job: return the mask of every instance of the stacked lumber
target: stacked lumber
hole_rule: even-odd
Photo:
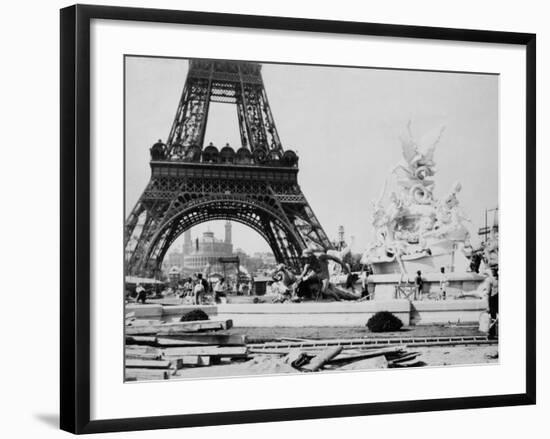
[[[211,320],[188,321],[182,322],[172,322],[168,323],[156,321],[146,321],[134,320],[126,324],[126,335],[148,335],[161,334],[166,335],[175,334],[194,333],[203,331],[220,330],[230,329],[232,326],[232,320],[215,319]]]
[[[232,321],[220,319],[164,322],[156,320],[140,320],[131,315],[126,315],[126,327],[125,380],[162,380],[176,378],[216,376],[239,376],[259,374],[290,373],[312,373],[329,370],[357,370],[414,367],[425,365],[419,358],[420,353],[409,350],[415,347],[396,338],[395,343],[360,343],[343,340],[326,340],[288,339],[283,343],[263,343],[247,344],[246,336],[220,332],[232,328]]]
[[[233,321],[220,319],[193,321],[162,322],[157,320],[138,320],[127,314],[126,323],[125,379],[129,381],[154,380],[163,380],[178,376],[178,371],[193,368],[201,368],[236,361],[245,361],[249,359],[245,336],[219,333],[218,331],[230,329]]]

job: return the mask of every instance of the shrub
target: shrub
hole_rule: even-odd
[[[400,330],[403,325],[402,321],[391,313],[387,311],[381,311],[373,315],[368,321],[366,325],[371,332],[387,332],[396,331]]]
[[[183,315],[180,319],[181,322],[192,321],[209,320],[209,316],[203,310],[199,309],[195,309],[184,314]]]

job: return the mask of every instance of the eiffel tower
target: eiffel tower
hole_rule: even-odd
[[[193,226],[210,220],[231,220],[247,225],[259,233],[269,244],[277,261],[297,269],[301,266],[300,255],[305,247],[329,249],[332,245],[308,203],[298,183],[298,155],[290,149],[284,150],[273,119],[262,78],[260,64],[248,62],[194,59],[189,61],[189,68],[181,99],[166,143],[159,141],[150,148],[151,178],[143,193],[127,219],[125,226],[125,253],[127,274],[152,277],[159,276],[163,259],[170,246],[180,235]],[[241,144],[236,150],[227,144],[219,150],[214,144],[204,145],[210,102],[236,104]]]

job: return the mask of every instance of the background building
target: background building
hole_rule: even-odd
[[[203,272],[207,270],[212,273],[215,272],[222,272],[223,268],[219,262],[219,258],[224,258],[233,256],[233,249],[231,228],[231,224],[228,220],[225,225],[225,235],[223,240],[215,237],[214,233],[209,230],[203,233],[201,237],[193,239],[191,230],[184,231],[184,241],[182,247],[171,252],[167,256],[164,269],[168,270],[173,267],[180,267],[182,275],[187,276],[199,272]]]
[[[184,231],[183,244],[168,253],[163,263],[164,273],[168,276],[169,271],[175,267],[180,269],[182,277],[186,277],[198,272],[212,274],[217,273],[221,274],[231,272],[235,275],[236,269],[236,264],[226,264],[225,271],[223,265],[219,262],[219,258],[238,258],[241,269],[251,274],[273,270],[276,265],[275,256],[270,252],[257,252],[251,255],[241,248],[234,248],[232,240],[232,225],[228,220],[224,226],[224,239],[217,238],[214,232],[208,230],[199,237],[193,237],[191,230]]]
[[[184,237],[183,254],[183,271],[202,272],[208,267],[210,272],[220,272],[224,270],[219,262],[219,258],[233,256],[233,245],[231,241],[231,223],[226,221],[225,228],[225,236],[223,240],[216,238],[213,232],[209,231],[204,232],[201,238],[196,238],[189,247],[189,240],[191,240],[191,235],[189,230],[188,241]]]

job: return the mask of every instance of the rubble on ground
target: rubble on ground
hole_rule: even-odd
[[[269,349],[253,344],[247,344],[246,336],[220,333],[218,332],[232,327],[232,320],[216,319],[189,321],[162,322],[150,320],[139,320],[128,314],[126,321],[125,377],[127,381],[156,380],[190,378],[241,376],[263,374],[300,373],[316,373],[322,371],[341,371],[423,366],[418,352],[411,351],[404,345],[381,346],[376,344],[360,346],[351,346],[343,341],[333,340],[331,346],[318,346],[315,339],[300,339],[307,345],[303,347],[288,347],[283,344]]]

